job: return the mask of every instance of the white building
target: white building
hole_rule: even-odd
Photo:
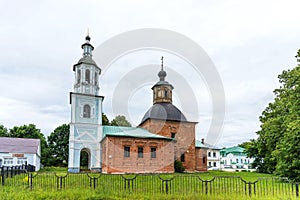
[[[205,142],[203,137],[201,141],[202,145],[207,148],[207,164],[208,170],[219,170],[221,169],[220,162],[221,159],[220,154],[220,148],[217,147],[213,145],[206,143]]]
[[[15,138],[5,137],[0,137],[0,166],[16,166],[25,165],[29,164],[35,166],[35,170],[38,171],[40,168],[41,149],[40,144],[40,139]]]
[[[241,147],[235,146],[234,147],[226,148],[220,150],[221,158],[221,169],[224,170],[229,169],[227,170],[234,169],[232,170],[241,169],[251,169],[251,163],[255,160],[252,158],[248,158],[246,154],[244,152],[245,149]]]

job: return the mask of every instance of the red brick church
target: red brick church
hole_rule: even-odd
[[[153,105],[145,114],[137,128],[104,126],[103,129],[103,140],[101,141],[102,149],[102,172],[107,173],[170,173],[174,172],[174,159],[181,161],[186,170],[190,172],[207,170],[206,149],[202,144],[196,146],[195,133],[195,126],[197,122],[188,121],[184,115],[177,107],[172,104],[172,90],[175,88],[169,83],[165,79],[167,75],[163,68],[162,62],[161,70],[158,74],[159,80],[152,88],[153,92]]]

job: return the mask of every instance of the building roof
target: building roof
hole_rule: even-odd
[[[220,150],[221,155],[224,156],[225,156],[231,153],[235,155],[245,155],[244,151],[245,149],[241,147],[237,146],[232,147],[223,149]]]
[[[103,134],[104,138],[106,136],[127,137],[143,138],[162,139],[166,139],[173,140],[173,138],[170,138],[159,135],[152,133],[147,130],[143,128],[128,127],[116,126],[103,126]]]
[[[187,120],[183,113],[175,106],[171,103],[155,103],[146,113],[142,119],[141,124],[147,120],[148,119],[156,119],[173,121],[186,122],[187,122]]]
[[[39,152],[40,139],[36,139],[20,138],[1,137],[0,137],[0,152],[5,153],[27,153],[34,154],[39,153],[38,150]]]
[[[196,148],[205,148],[209,149],[220,150],[221,148],[215,146],[204,142],[203,144],[202,142],[198,140],[197,139],[195,144]]]

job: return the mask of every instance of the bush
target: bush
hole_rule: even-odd
[[[182,173],[186,170],[185,169],[183,165],[181,164],[183,163],[177,160],[174,161],[174,166],[175,172]]]

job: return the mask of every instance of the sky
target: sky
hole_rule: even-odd
[[[69,92],[73,91],[74,77],[72,67],[82,56],[81,46],[89,28],[91,42],[95,48],[111,38],[128,31],[145,28],[153,28],[170,30],[182,34],[197,43],[206,53],[215,65],[223,84],[225,96],[225,117],[219,139],[216,144],[221,147],[233,146],[257,137],[255,133],[260,127],[259,117],[268,104],[274,99],[273,90],[279,87],[278,76],[283,70],[291,69],[297,65],[295,56],[300,46],[300,11],[300,0],[250,0],[207,1],[199,0],[172,0],[158,1],[118,0],[105,1],[97,0],[75,1],[37,0],[17,1],[1,1],[0,25],[0,123],[8,128],[33,123],[47,136],[57,127],[70,121]],[[181,85],[172,74],[179,74],[192,89],[197,101],[198,116],[192,121],[198,121],[196,139],[206,138],[211,123],[212,113],[212,98],[204,77],[197,76],[190,70],[191,66],[179,57],[169,53],[157,50],[145,50],[130,53],[116,60],[100,77],[100,95],[105,96],[103,109],[111,121],[118,113],[113,107],[116,102],[114,98],[119,83],[125,80],[127,75],[134,70],[136,66],[149,65],[158,66],[154,71],[159,71],[160,57],[164,56],[164,61],[168,75],[166,79],[174,85],[174,104],[181,109],[182,105],[181,98],[184,93],[180,92]],[[154,79],[144,83],[132,91],[126,101],[126,116],[133,125],[138,125],[144,114],[152,104],[152,95],[151,86],[159,80],[154,72],[148,75]],[[96,62],[101,69],[101,60]],[[182,111],[189,118],[189,113]]]

